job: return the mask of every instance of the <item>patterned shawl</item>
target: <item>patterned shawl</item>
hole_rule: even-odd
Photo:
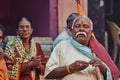
[[[7,63],[11,62],[15,62],[14,63],[12,67],[12,70],[8,70],[8,71],[10,78],[17,80],[21,79],[20,78],[20,63],[22,63],[29,62],[27,61],[31,59],[31,57],[35,56],[37,52],[36,51],[36,46],[35,42],[31,39],[31,43],[30,52],[29,54],[25,52],[25,49],[22,43],[22,41],[19,35],[17,35],[12,41],[8,42],[7,46],[6,44],[5,54],[10,58],[7,62]],[[16,53],[20,54],[18,55],[20,56],[16,56]]]

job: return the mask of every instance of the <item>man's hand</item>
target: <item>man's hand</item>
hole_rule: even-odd
[[[70,70],[73,72],[79,71],[84,69],[89,66],[89,63],[81,60],[78,60],[76,61],[72,64],[70,66]]]
[[[89,63],[91,65],[95,67],[99,67],[102,66],[101,60],[97,58],[93,58]]]

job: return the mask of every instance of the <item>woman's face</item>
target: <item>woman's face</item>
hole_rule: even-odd
[[[72,34],[75,39],[80,43],[84,45],[87,45],[90,39],[92,31],[91,29],[90,22],[86,19],[78,19],[75,23],[73,29],[72,30]]]
[[[20,21],[18,25],[17,33],[21,36],[22,39],[30,38],[33,31],[33,27],[32,29],[30,22],[26,20],[22,20],[24,21]]]

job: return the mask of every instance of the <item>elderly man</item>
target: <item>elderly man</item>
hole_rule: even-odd
[[[45,76],[45,78],[49,79],[53,79],[70,80],[117,80],[120,74],[117,68],[113,62],[110,57],[106,52],[104,48],[101,48],[105,54],[98,52],[96,54],[96,50],[101,51],[99,50],[101,46],[102,45],[99,45],[97,46],[98,43],[94,40],[92,35],[93,25],[92,21],[87,17],[85,16],[78,16],[78,17],[74,19],[72,26],[71,33],[72,31],[72,37],[68,40],[61,41],[61,42],[57,44],[52,53],[46,65]],[[98,57],[93,56],[94,54]],[[94,41],[95,43],[95,44],[93,43]]]

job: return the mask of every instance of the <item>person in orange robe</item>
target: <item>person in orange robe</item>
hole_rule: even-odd
[[[3,38],[2,40],[3,36],[3,27],[0,23],[0,80],[8,80],[8,77],[7,70],[5,62],[3,58],[4,53],[3,52],[2,46],[3,42],[2,44]]]

